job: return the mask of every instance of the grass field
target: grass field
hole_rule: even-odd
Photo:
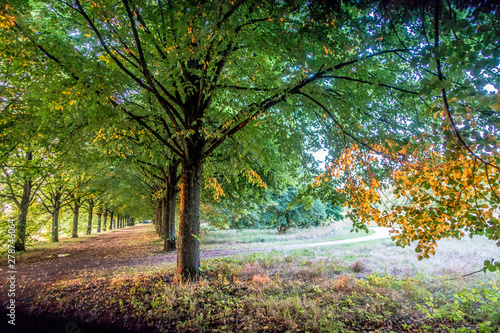
[[[245,249],[266,248],[302,244],[306,244],[341,240],[362,237],[373,234],[373,229],[368,232],[351,232],[351,226],[345,226],[331,225],[322,227],[313,227],[306,229],[293,229],[284,234],[279,234],[276,229],[266,229],[262,230],[256,229],[230,230],[214,230],[206,231],[201,233],[201,240],[202,248],[214,250],[223,249]]]

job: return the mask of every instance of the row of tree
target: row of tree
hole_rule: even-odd
[[[114,229],[133,224],[134,217],[141,217],[137,207],[129,203],[130,197],[119,196],[122,189],[109,183],[115,181],[117,177],[108,174],[109,169],[105,171],[100,167],[77,169],[68,156],[62,157],[57,157],[44,147],[27,146],[18,143],[15,149],[5,156],[0,163],[4,177],[0,181],[1,190],[0,197],[5,204],[2,216],[7,217],[17,213],[18,217],[15,248],[19,251],[25,250],[29,228],[33,232],[44,233],[45,228],[50,230],[50,241],[56,242],[59,240],[60,228],[60,216],[66,211],[70,211],[72,215],[71,237],[76,238],[79,232],[80,212],[83,207],[88,213],[86,221],[85,232],[88,236],[94,229],[98,233],[107,229]],[[51,223],[50,227],[46,226],[47,214]],[[34,224],[29,225],[29,219]]]

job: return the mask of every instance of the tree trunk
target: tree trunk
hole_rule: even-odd
[[[17,251],[24,251],[26,250],[25,246],[26,236],[26,228],[27,222],[28,208],[27,206],[23,209],[21,209],[17,223],[16,230],[17,228],[14,247],[16,252]]]
[[[97,233],[100,233],[101,231],[101,224],[102,212],[99,210],[98,209],[97,215],[98,219],[97,226]]]
[[[93,213],[94,203],[92,199],[90,199],[89,202],[89,208],[88,223],[87,230],[86,234],[89,235],[91,234],[92,227]]]
[[[106,209],[104,212],[103,230],[104,231],[106,231],[107,221],[108,210]]]
[[[112,210],[110,213],[110,222],[109,229],[111,230],[115,229],[114,226],[114,213]]]
[[[279,234],[285,234],[291,225],[291,222],[288,211],[286,211],[284,216],[286,221],[286,225],[282,225],[280,224],[277,229]]]
[[[51,241],[54,242],[58,242],[59,220],[59,212],[60,208],[58,204],[57,204],[53,207],[52,220],[52,230]]]
[[[182,168],[181,185],[180,217],[177,262],[177,279],[181,280],[190,279],[197,279],[199,276],[200,261],[199,250],[199,213],[202,173],[202,162],[183,161]]]
[[[161,211],[160,215],[161,217],[160,221],[161,231],[161,237],[163,238],[164,242],[164,251],[167,251],[167,240],[168,236],[167,229],[167,221],[168,211],[167,213],[168,207],[168,200],[166,192],[163,197],[160,199],[161,205],[160,203]]]
[[[159,199],[157,204],[156,215],[156,221],[155,228],[158,235],[158,236],[163,237],[163,231],[162,233],[163,227],[163,200],[161,199]]]
[[[176,194],[177,192],[177,171],[178,167],[177,164],[169,167],[169,181],[167,185],[166,197],[164,198],[165,202],[165,207],[164,211],[165,215],[165,224],[164,247],[164,252],[171,252],[176,250],[175,223]]]
[[[78,227],[79,217],[80,203],[76,203],[75,201],[75,204],[73,208],[73,217],[72,234],[72,238],[78,238]]]
[[[31,181],[25,181],[23,188],[23,193],[20,204],[18,208],[20,212],[16,228],[16,235],[14,247],[16,251],[25,251],[26,234],[27,218],[29,208],[29,204],[32,186]]]

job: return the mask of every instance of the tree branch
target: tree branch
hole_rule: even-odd
[[[338,79],[356,82],[373,85],[375,84],[372,82],[359,79],[342,76],[326,75],[328,76],[324,76],[321,78],[327,78]],[[418,95],[418,93],[416,92],[407,90],[402,88],[391,86],[392,85],[378,83],[376,85],[396,90],[403,92],[409,93],[414,95]]]
[[[146,90],[151,92],[153,89],[136,76],[130,71],[126,68],[122,62],[117,59],[111,51],[107,44],[104,40],[101,34],[93,22],[87,14],[83,8],[79,0],[75,0],[77,5],[78,9],[71,7],[81,14],[88,23],[96,35],[101,45],[105,50],[108,55],[117,64],[119,68],[135,81],[142,88]]]

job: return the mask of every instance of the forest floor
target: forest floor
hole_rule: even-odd
[[[498,247],[479,241],[443,246],[444,258],[437,257],[429,266],[440,271],[431,271],[408,257],[408,251],[397,248],[388,239],[387,230],[378,228],[368,236],[334,241],[308,240],[303,242],[262,244],[254,249],[234,245],[221,247],[201,246],[203,278],[196,284],[177,285],[174,281],[176,253],[164,253],[152,226],[146,224],[49,246],[41,246],[17,256],[16,268],[16,327],[7,326],[4,312],[7,300],[3,294],[0,326],[1,332],[58,332],[71,333],[126,332],[222,331],[317,332],[321,331],[344,332],[356,331],[375,332],[423,332],[432,331],[455,332],[494,332],[500,322],[499,275],[495,273],[473,279],[460,278],[464,268],[477,269],[469,263],[498,252]],[[2,265],[0,277],[5,282],[9,273]]]

